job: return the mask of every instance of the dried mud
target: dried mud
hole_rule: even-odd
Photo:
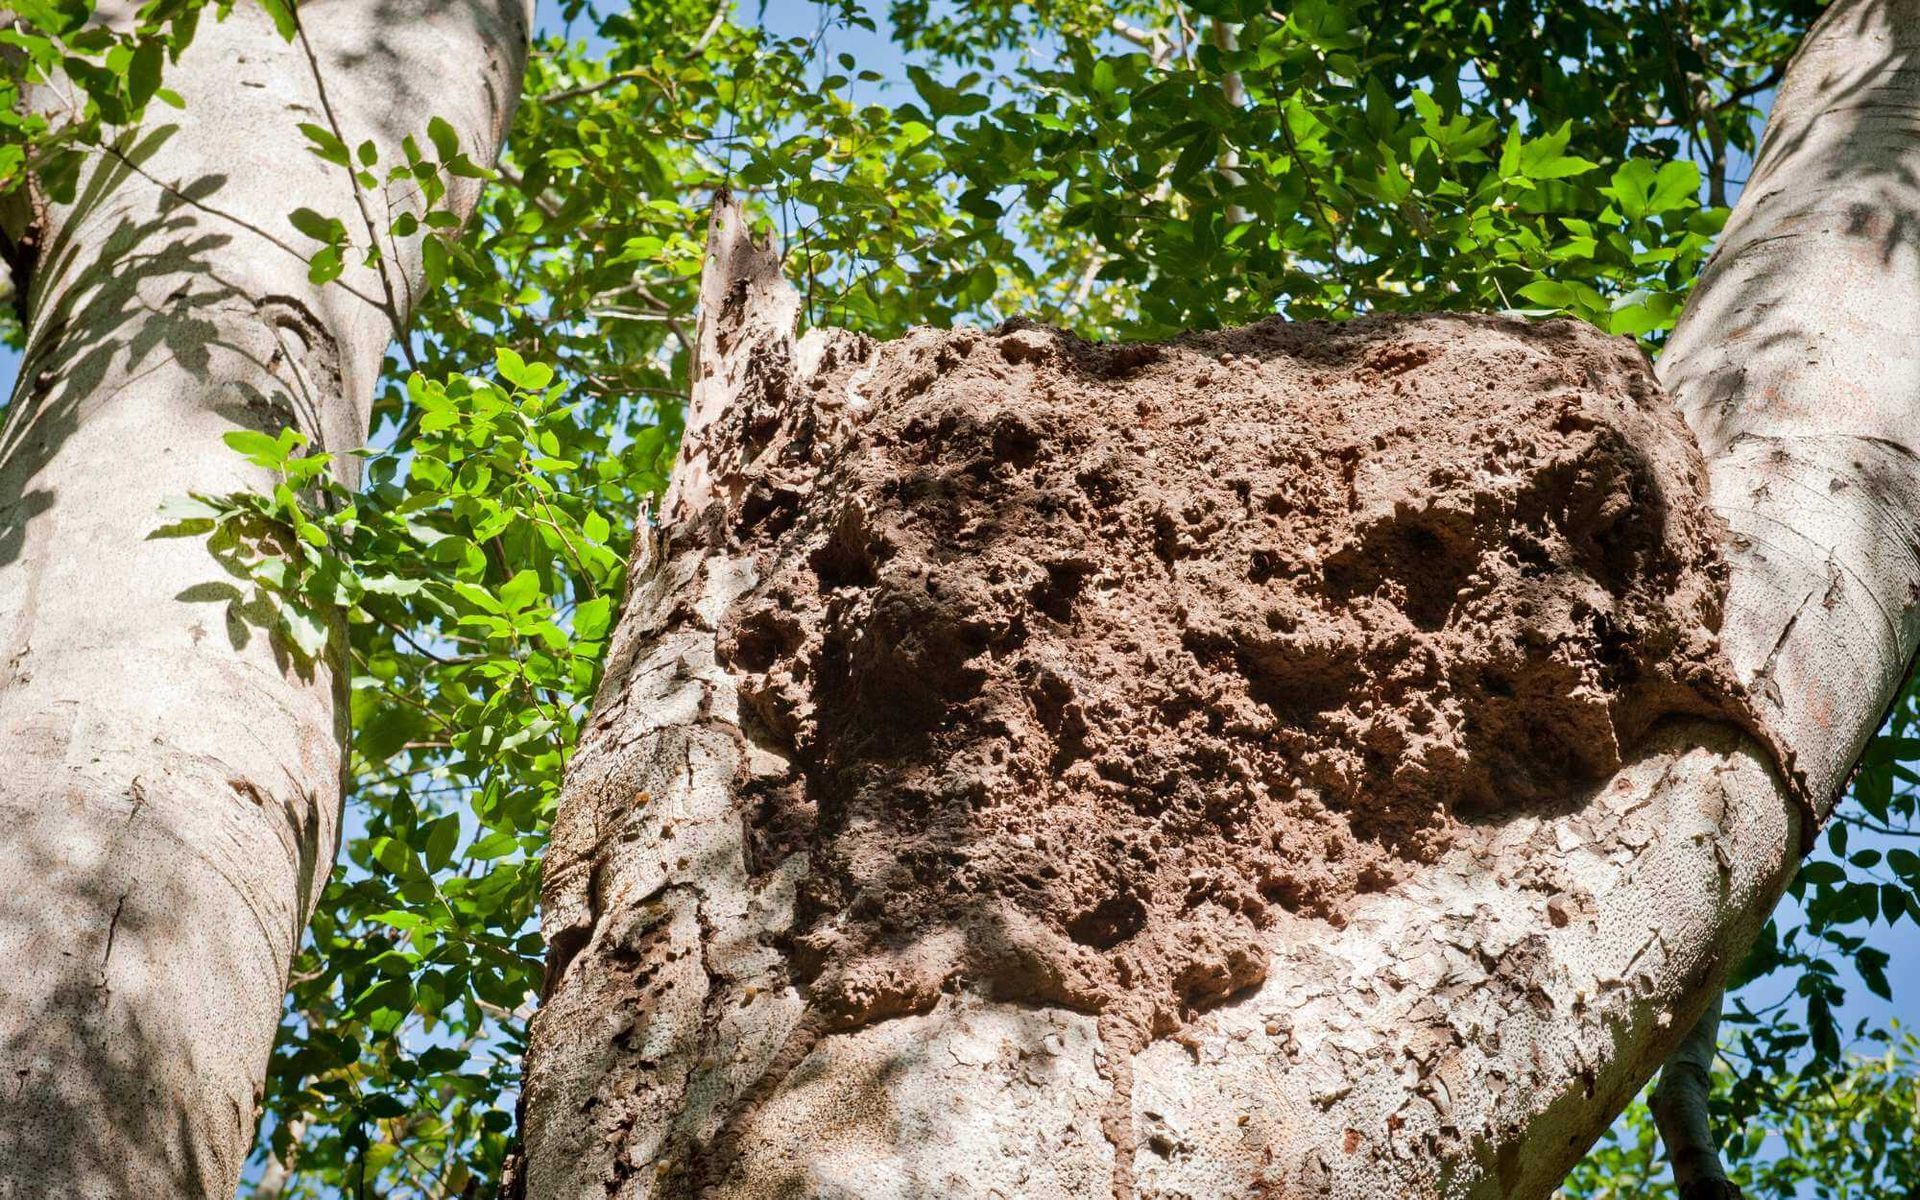
[[[1473,823],[1576,800],[1666,714],[1701,714],[1756,727],[1715,641],[1726,580],[1699,455],[1635,347],[1579,324],[1478,317],[1378,318],[1338,325],[1274,322],[1157,345],[1099,346],[1035,326],[915,334],[880,347],[846,338],[780,402],[779,428],[742,427],[751,449],[722,536],[756,558],[759,580],[722,618],[721,656],[741,676],[748,734],[793,766],[743,783],[756,870],[808,853],[791,958],[829,1026],[923,1009],[954,985],[1101,1012],[1137,1040],[1174,1031],[1190,1012],[1263,980],[1262,932],[1283,912],[1340,925],[1357,894],[1388,887],[1442,853]]]

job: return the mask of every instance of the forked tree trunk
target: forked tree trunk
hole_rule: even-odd
[[[1787,763],[1730,723],[1674,716],[1656,725],[1598,785],[1479,824],[1434,860],[1352,903],[1341,926],[1277,917],[1246,988],[1203,1005],[1169,1035],[1140,1039],[1085,1006],[920,980],[905,957],[821,989],[838,944],[817,932],[827,906],[810,881],[821,866],[781,841],[778,787],[795,767],[771,726],[833,719],[834,712],[784,713],[763,673],[809,631],[783,628],[773,607],[743,630],[736,604],[775,572],[773,516],[815,502],[808,460],[834,433],[807,420],[815,388],[873,352],[848,334],[790,335],[797,306],[772,253],[751,243],[736,207],[716,211],[686,452],[658,531],[648,537],[548,856],[542,917],[553,960],[527,1058],[525,1197],[1090,1197],[1544,1197],[1691,1027],[1774,906],[1810,833],[1800,795],[1823,817],[1902,676],[1915,645],[1920,543],[1920,333],[1916,109],[1920,3],[1847,0],[1823,17],[1787,75],[1753,179],[1661,367],[1705,454],[1732,575],[1721,642]],[[940,681],[899,676],[895,701],[908,709]],[[859,574],[859,564],[821,561],[822,588]],[[858,376],[838,404],[859,406]]]
[[[0,893],[0,1197],[232,1197],[250,1141],[293,952],[337,849],[345,727],[336,644],[319,664],[303,665],[229,598],[239,593],[202,538],[150,539],[168,498],[269,488],[276,482],[221,442],[229,430],[297,427],[335,454],[362,445],[382,359],[421,282],[419,240],[389,238],[387,221],[417,194],[357,196],[347,170],[313,155],[299,125],[329,128],[351,148],[371,139],[386,170],[435,115],[448,120],[475,161],[491,162],[516,100],[531,16],[522,0],[339,2],[301,4],[302,34],[289,43],[250,2],[217,23],[210,13],[166,83],[187,101],[183,112],[155,105],[146,126],[86,160],[73,204],[37,202],[27,347],[0,443],[0,845],[7,861]],[[357,248],[369,244],[363,202],[387,254],[383,272],[352,262],[337,284],[310,284],[306,258],[319,248],[288,222],[296,206],[344,221]],[[452,201],[465,213],[477,186],[457,179]],[[127,20],[132,5],[101,4],[102,20]],[[67,99],[54,87],[34,99],[56,112]]]

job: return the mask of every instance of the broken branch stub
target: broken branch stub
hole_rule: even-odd
[[[784,390],[793,375],[794,332],[800,297],[783,276],[780,257],[767,241],[755,238],[741,205],[723,190],[715,200],[702,276],[693,381],[681,456],[664,508],[664,523],[685,523],[736,481],[742,464],[737,460],[765,438],[765,423],[776,422],[787,397]]]

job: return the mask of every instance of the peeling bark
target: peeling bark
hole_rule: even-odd
[[[419,242],[387,239],[381,272],[354,263],[336,285],[307,281],[307,243],[286,220],[300,204],[347,220],[359,210],[348,172],[309,153],[297,124],[330,125],[350,146],[370,138],[390,162],[434,114],[449,119],[474,159],[491,160],[511,114],[528,37],[529,5],[498,3],[308,3],[298,39],[283,41],[258,5],[206,20],[167,83],[187,100],[91,156],[72,204],[50,206],[35,220],[25,356],[0,443],[0,830],[10,864],[0,908],[0,955],[10,974],[0,998],[0,1197],[231,1196],[250,1143],[292,954],[336,852],[345,720],[337,663],[294,660],[244,606],[202,539],[151,539],[165,498],[272,486],[220,440],[228,430],[300,428],[329,453],[361,445],[382,357],[420,279]],[[453,199],[466,212],[477,188],[461,180]],[[102,20],[126,20],[129,6],[101,5]],[[57,86],[35,102],[62,105]]]
[[[1265,980],[1131,1054],[1090,1012],[956,991],[914,1010],[839,1029],[810,1007],[785,952],[805,862],[757,863],[745,837],[741,794],[791,767],[753,733],[718,641],[725,611],[756,583],[755,562],[727,539],[716,497],[737,502],[743,462],[780,441],[767,435],[834,356],[861,351],[851,335],[819,331],[796,343],[775,254],[749,245],[735,207],[717,212],[686,461],[659,531],[649,533],[603,687],[570,776],[545,873],[543,923],[554,949],[547,1000],[533,1027],[525,1095],[526,1197],[1027,1196],[1544,1198],[1697,1021],[1761,926],[1904,673],[1920,631],[1920,493],[1911,397],[1920,370],[1913,190],[1920,4],[1851,0],[1824,17],[1789,72],[1755,176],[1661,370],[1706,453],[1714,505],[1731,525],[1725,651],[1805,778],[1800,792],[1752,737],[1723,723],[1670,718],[1601,784],[1561,809],[1486,823],[1411,878],[1360,900],[1339,930],[1282,916],[1270,931]]]

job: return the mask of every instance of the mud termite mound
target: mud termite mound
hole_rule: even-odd
[[[1136,1162],[1185,1163],[1180,1141],[1153,1141],[1165,1101],[1134,1096],[1134,1061],[1232,1011],[1233,1038],[1265,1037],[1322,1111],[1360,1086],[1338,1170],[1369,1179],[1413,1140],[1503,1139],[1569,1076],[1608,1093],[1636,1084],[1547,1039],[1563,1006],[1632,1004],[1638,983],[1569,984],[1586,929],[1613,954],[1604,894],[1564,856],[1592,803],[1596,829],[1638,819],[1616,781],[1667,718],[1705,718],[1772,744],[1716,640],[1728,583],[1700,455],[1634,346],[1576,323],[1449,315],[1255,326],[1150,345],[1097,345],[1032,325],[914,333],[884,345],[837,330],[792,339],[795,298],[728,209],[717,225],[683,465],[657,526],[643,530],[626,614],[560,810],[543,889],[550,990],[528,1057],[529,1158],[549,1171],[526,1195],[629,1195],[943,1194],[1000,1152],[977,1122],[1039,1087],[1059,1128],[1009,1175],[1039,1195],[1133,1194]],[[1246,1171],[1283,1171],[1314,1196],[1334,1175],[1325,1138],[1296,1116],[1254,1108],[1268,1128]],[[1521,1081],[1458,1100],[1426,1078],[1501,1052],[1502,1032],[1553,1047]],[[1407,1007],[1393,1039],[1292,1041],[1327,1004]],[[1023,1086],[984,1106],[941,1099],[978,1054],[1017,1054]],[[919,1023],[974,1032],[951,1063],[922,1054],[921,1032],[861,1041],[857,1031]],[[1423,932],[1380,924],[1407,887],[1461,908]],[[808,1132],[825,1119],[878,1141],[821,1143]],[[1047,1085],[1046,1056],[1105,1082]],[[1670,970],[1701,981],[1716,965],[1674,957]],[[1312,968],[1289,984],[1274,962]]]
[[[740,674],[744,734],[792,766],[742,782],[752,871],[806,855],[790,961],[833,1025],[924,1009],[958,986],[1110,1013],[1145,1036],[1170,1034],[1190,1011],[1262,980],[1261,930],[1276,907],[1340,924],[1355,893],[1386,888],[1451,845],[1461,825],[1534,803],[1559,804],[1610,773],[1657,719],[1676,712],[1753,722],[1715,641],[1726,580],[1699,455],[1635,346],[1580,324],[1473,317],[1377,317],[1341,324],[1272,322],[1155,345],[1096,345],[1038,327],[916,332],[883,346],[847,339],[801,380],[772,427],[747,428],[736,492],[716,528],[758,577],[720,619],[720,662]]]

